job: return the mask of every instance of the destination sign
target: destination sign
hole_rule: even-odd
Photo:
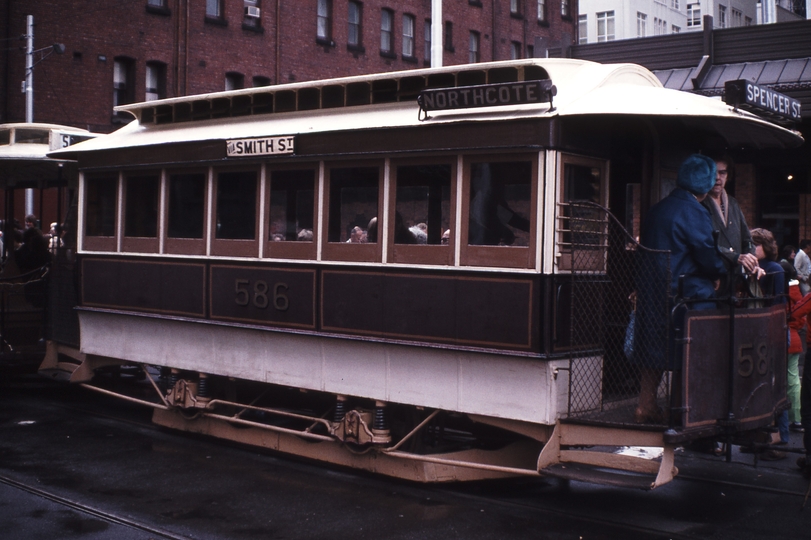
[[[549,79],[539,80],[492,84],[462,87],[423,90],[418,97],[418,103],[423,111],[432,111],[513,105],[549,103],[551,109],[552,103],[552,98],[556,93],[556,88]]]
[[[293,154],[295,150],[295,138],[292,136],[281,136],[231,140],[227,140],[227,157],[241,157],[269,155]]]
[[[797,122],[801,121],[801,105],[800,101],[765,87],[746,80],[735,80],[725,82],[725,92],[724,101],[732,106],[748,109],[755,113],[760,112]]]
[[[68,147],[83,141],[96,137],[94,134],[82,134],[58,130],[52,130],[49,135],[49,149],[52,151]]]

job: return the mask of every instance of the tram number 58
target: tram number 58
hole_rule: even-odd
[[[286,293],[289,288],[287,284],[283,283],[275,283],[272,288],[272,292],[267,282],[260,280],[254,281],[252,287],[249,279],[235,279],[235,303],[240,306],[247,306],[252,304],[255,308],[264,309],[271,303],[276,310],[281,311],[286,311],[289,307],[289,301]]]
[[[751,344],[742,344],[738,350],[738,361],[739,365],[738,374],[742,377],[750,377],[756,369],[759,375],[764,375],[768,372],[769,364],[768,348],[766,343],[761,342],[757,345]]]

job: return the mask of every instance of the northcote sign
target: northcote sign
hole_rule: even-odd
[[[800,101],[765,87],[746,80],[735,80],[725,82],[724,101],[731,105],[749,110],[754,113],[759,113],[796,122],[801,121],[801,105]]]
[[[267,137],[243,139],[231,140],[227,140],[227,157],[244,157],[268,155],[274,155],[293,154],[295,150],[295,138],[292,136],[279,136],[277,137]]]
[[[423,90],[418,97],[418,103],[421,109],[426,112],[431,111],[512,105],[549,103],[551,108],[552,98],[556,93],[556,88],[549,79],[538,80],[446,88]]]

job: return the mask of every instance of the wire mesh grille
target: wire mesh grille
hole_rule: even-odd
[[[668,252],[649,250],[640,245],[606,208],[586,201],[561,205],[559,235],[562,257],[570,271],[568,293],[570,320],[570,373],[569,416],[613,423],[632,423],[639,393],[640,366],[661,366],[665,374],[659,386],[658,399],[664,407],[669,404],[670,379],[666,369],[670,364],[669,313],[670,264]]]

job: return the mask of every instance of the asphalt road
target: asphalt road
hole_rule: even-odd
[[[682,452],[676,460],[682,474],[672,484],[647,492],[541,479],[521,479],[448,486],[423,486],[300,461],[215,440],[162,430],[148,424],[150,412],[133,405],[33,377],[0,381],[0,539],[144,539],[151,538],[240,539],[564,539],[707,538],[716,539],[811,538],[811,506],[801,509],[807,484],[793,466],[793,458],[752,467],[752,456],[736,453],[731,465],[716,457]],[[797,433],[791,445],[800,445]]]

